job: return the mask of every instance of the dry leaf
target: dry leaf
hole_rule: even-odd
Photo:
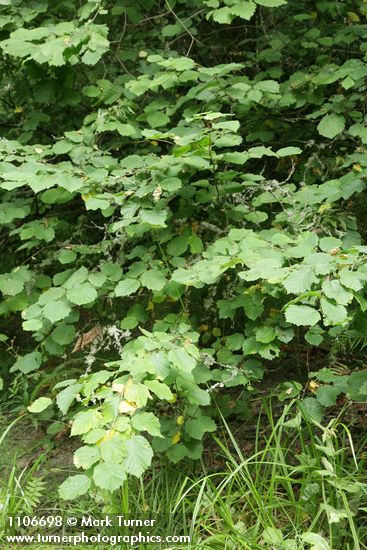
[[[82,333],[82,334],[77,340],[72,351],[72,353],[80,351],[90,344],[96,339],[101,337],[103,333],[103,328],[99,325],[97,325],[85,333]]]

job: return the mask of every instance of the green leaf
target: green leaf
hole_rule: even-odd
[[[278,94],[279,92],[279,83],[273,80],[261,80],[261,81],[255,83],[255,89],[267,93]],[[271,155],[277,155],[277,153],[275,153],[271,152]]]
[[[126,472],[135,476],[140,477],[150,465],[153,457],[153,452],[151,447],[147,440],[143,436],[137,435],[126,441],[127,456],[124,465]]]
[[[310,546],[310,550],[330,550],[330,548],[329,544],[325,538],[318,534],[310,532],[305,533],[301,534],[301,539],[306,542]]]
[[[43,314],[51,323],[55,323],[63,319],[68,316],[71,311],[71,306],[67,301],[63,300],[53,301],[47,303],[43,308]]]
[[[308,343],[314,346],[317,346],[321,344],[323,340],[322,330],[320,329],[319,328],[319,332],[312,330],[320,327],[316,326],[308,330],[305,334],[305,338]]]
[[[13,372],[18,370],[25,374],[27,374],[36,370],[41,366],[42,360],[42,354],[39,352],[32,352],[18,358],[15,364],[11,367],[10,371]]]
[[[284,541],[283,536],[281,530],[274,527],[266,527],[262,533],[262,539],[266,543],[267,543],[271,546],[277,546],[281,547],[282,546]]]
[[[255,0],[257,4],[267,7],[278,7],[286,4],[288,2],[285,0]]]
[[[113,463],[106,463],[106,462],[97,465],[94,469],[93,474],[93,480],[96,486],[111,492],[116,491],[120,487],[121,487],[126,479],[126,472],[124,468],[121,464]]]
[[[130,124],[121,124],[121,123],[116,125],[116,128],[118,132],[121,136],[125,136],[129,137],[132,136],[132,137],[136,136],[136,129]]]
[[[58,259],[61,264],[65,264],[72,263],[76,260],[77,256],[76,253],[71,250],[66,249],[62,249],[64,250],[61,250],[58,256]]]
[[[306,397],[303,401],[299,402],[299,406],[302,412],[308,420],[314,421],[319,424],[321,424],[324,413],[324,408],[316,399],[311,397]]]
[[[63,287],[70,290],[74,289],[74,290],[87,280],[89,273],[87,268],[83,266],[82,267],[72,273],[67,280],[63,283]],[[103,265],[102,268],[102,272],[103,270]]]
[[[340,282],[346,287],[356,291],[356,292],[360,291],[363,287],[363,285],[361,281],[362,279],[361,275],[354,271],[350,270],[346,268],[344,268],[339,271]]]
[[[171,363],[175,366],[182,370],[187,372],[191,372],[195,368],[196,364],[196,360],[183,349],[181,348],[175,348],[170,350],[168,354],[168,358]]]
[[[141,412],[133,415],[131,420],[132,426],[135,430],[140,431],[147,431],[151,435],[157,437],[163,437],[160,430],[160,424],[159,420],[153,413],[149,412]]]
[[[326,407],[335,406],[337,397],[340,393],[340,390],[336,387],[323,385],[325,386],[321,386],[317,389],[316,396],[317,401],[323,406]]]
[[[300,148],[296,147],[286,147],[278,150],[276,153],[278,157],[283,157],[290,156],[299,155],[303,152],[302,151]]]
[[[163,399],[164,400],[169,401],[173,399],[173,395],[169,387],[165,384],[156,380],[145,380],[143,385],[146,385],[150,391],[154,393],[159,399]]]
[[[91,483],[91,479],[85,475],[81,474],[82,475],[69,476],[60,486],[58,491],[61,499],[68,500],[72,500],[87,493],[90,487]]]
[[[163,289],[166,283],[166,280],[163,272],[158,270],[148,270],[142,274],[140,278],[141,284],[151,290],[159,291]]]
[[[96,446],[83,446],[76,450],[74,454],[73,459],[74,465],[78,468],[82,468],[86,470],[88,469],[100,459],[100,449]]]
[[[274,327],[266,326],[262,327],[261,327],[257,330],[256,331],[255,336],[257,341],[265,344],[268,343],[272,342],[276,337],[276,333]]]
[[[313,308],[309,306],[303,305],[291,305],[286,309],[285,316],[287,321],[298,326],[304,326],[315,325],[321,318],[319,312]]]
[[[112,438],[101,442],[99,446],[102,458],[105,462],[112,463],[120,463],[125,459],[126,453],[125,443],[121,436],[114,434]]]
[[[233,334],[228,336],[226,340],[226,345],[228,349],[232,351],[241,349],[242,346],[244,342],[244,335],[240,333],[235,333]]]
[[[340,283],[337,279],[326,279],[322,284],[322,289],[326,296],[331,299],[336,301],[338,304],[347,305],[353,298],[353,294],[345,289]]]
[[[328,504],[324,504],[324,508],[328,516],[328,520],[330,524],[336,523],[340,523],[340,521],[346,519],[344,518],[348,518],[348,513],[347,513],[343,510],[338,510],[336,509],[332,506]]]
[[[313,284],[318,283],[318,279],[312,269],[308,267],[302,267],[304,268],[294,270],[283,280],[282,285],[286,288],[287,292],[298,295],[303,293],[311,288]]]
[[[147,224],[153,227],[166,227],[165,221],[167,217],[167,211],[161,210],[142,210],[140,213],[140,218],[142,222]]]
[[[161,127],[166,125],[170,122],[170,118],[164,113],[160,111],[155,111],[148,113],[146,117],[148,123],[152,128],[156,128]]]
[[[340,115],[333,114],[329,114],[324,116],[318,124],[317,129],[320,135],[327,138],[332,139],[342,132],[345,127],[345,120],[344,116]]]
[[[40,413],[52,404],[52,400],[49,398],[43,397],[39,397],[41,398],[36,399],[31,405],[27,407],[28,411],[32,413]]]
[[[16,277],[16,274],[12,275],[13,274],[4,275],[0,276],[0,290],[4,293],[2,294],[13,296],[18,294],[23,291],[24,285],[24,281]]]
[[[321,298],[320,302],[322,311],[327,320],[332,324],[335,324],[343,322],[347,319],[348,313],[347,309],[342,305],[337,304],[333,304],[329,299]]]
[[[125,278],[125,279],[119,282],[115,288],[115,295],[119,297],[126,296],[128,296],[132,294],[137,291],[140,286],[139,280],[130,278]]]
[[[231,14],[232,14],[246,20],[250,20],[251,18],[254,14],[256,10],[256,4],[252,1],[244,1],[242,0],[240,3],[236,4],[230,8]]]
[[[189,245],[191,253],[194,254],[200,254],[203,250],[203,243],[200,237],[199,237],[194,233],[192,234],[191,234],[188,240]]]
[[[221,8],[213,11],[212,14],[213,20],[219,23],[223,24],[227,24],[231,23],[232,20],[231,11],[229,7],[223,7]]]
[[[28,331],[33,331],[33,332],[41,330],[43,326],[43,322],[38,319],[29,319],[31,320],[24,321],[22,324],[22,326],[23,330]]]
[[[68,386],[60,392],[58,394],[56,398],[56,402],[59,408],[64,415],[66,414],[70,406],[81,389],[83,384],[75,383],[77,384],[72,384]]]
[[[75,304],[79,305],[83,305],[88,304],[96,300],[98,295],[96,290],[94,286],[93,286],[88,282],[86,282],[77,287],[72,288],[67,291],[67,296],[69,300]]]
[[[105,282],[106,280],[106,276],[101,272],[94,272],[96,273],[91,273],[89,276],[89,281],[93,286],[98,288],[102,286]]]
[[[101,198],[95,197],[90,197],[85,200],[85,204],[86,210],[103,210],[108,209],[110,205],[109,201]]]
[[[72,424],[71,433],[72,436],[78,435],[86,433],[98,425],[101,417],[101,415],[97,410],[91,409],[91,410],[79,412],[75,416]]]
[[[348,394],[350,398],[354,401],[358,401],[365,402],[367,401],[367,369],[362,369],[364,370],[355,371],[350,374],[348,382]]]
[[[324,237],[320,239],[319,244],[320,249],[325,252],[328,252],[336,248],[338,248],[342,247],[342,242],[341,240],[334,237]]]
[[[208,416],[203,415],[196,418],[187,420],[184,424],[184,428],[186,433],[191,437],[195,439],[201,440],[203,438],[204,434],[208,432],[212,432],[216,430],[216,425],[212,418]]]
[[[176,191],[182,187],[182,183],[180,179],[176,177],[169,177],[171,178],[166,178],[160,181],[159,184],[162,190],[166,190],[167,191],[172,192]]]
[[[64,323],[61,323],[55,328],[51,334],[53,340],[61,345],[65,345],[70,344],[74,340],[75,334],[75,329],[73,325],[69,325]]]
[[[147,401],[150,397],[150,394],[148,389],[145,385],[138,383],[128,385],[125,391],[124,396],[127,401],[136,403],[138,407],[142,407],[146,405]]]
[[[175,237],[169,242],[167,246],[167,253],[173,256],[178,256],[184,253],[188,249],[190,232],[185,231],[183,234]]]

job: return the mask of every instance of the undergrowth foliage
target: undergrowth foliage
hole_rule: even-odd
[[[363,245],[367,131],[365,126],[366,26],[367,5],[361,1],[286,2],[282,0],[89,1],[85,2],[36,0],[29,3],[4,1],[0,5],[1,105],[0,177],[1,197],[0,214],[3,261],[0,278],[4,380],[12,387],[30,388],[29,411],[71,420],[71,436],[79,436],[84,444],[75,453],[74,464],[84,472],[67,478],[59,490],[65,500],[92,491],[116,491],[128,475],[141,476],[156,453],[165,453],[174,463],[186,457],[200,458],[204,433],[216,431],[210,403],[235,385],[247,389],[262,377],[265,362],[281,356],[293,339],[325,348],[345,335],[364,336],[366,327],[367,246]],[[302,409],[319,422],[324,412],[342,393],[359,402],[367,398],[367,373],[362,370],[342,374],[327,369],[312,373],[316,395],[304,399]],[[300,386],[290,383],[284,397],[298,397]]]

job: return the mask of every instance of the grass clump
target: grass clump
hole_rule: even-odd
[[[45,481],[44,471],[47,466],[47,454],[27,468],[19,469],[15,461],[5,472],[0,488],[1,502],[0,527],[3,535],[7,514],[62,514],[89,515],[98,518],[106,514],[118,514],[133,518],[156,518],[154,531],[163,535],[189,535],[192,543],[173,547],[194,549],[295,550],[362,550],[367,548],[367,490],[365,469],[366,457],[364,450],[367,436],[358,437],[359,445],[355,446],[350,428],[343,422],[341,415],[322,424],[313,418],[293,400],[280,411],[270,399],[266,399],[254,428],[254,447],[250,453],[241,435],[241,426],[229,422],[221,416],[221,428],[208,445],[214,445],[215,462],[203,459],[202,464],[188,462],[179,467],[161,461],[141,479],[128,479],[120,491],[97,502],[87,495],[70,506],[50,496],[50,481]],[[168,548],[164,545],[151,544],[132,546],[124,543],[114,546],[122,549],[143,547],[147,549]],[[118,534],[116,530],[106,527],[99,530],[102,534]],[[34,487],[33,499],[29,497]]]

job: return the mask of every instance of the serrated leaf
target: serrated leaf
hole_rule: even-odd
[[[91,410],[79,412],[74,418],[71,430],[71,436],[80,435],[85,433],[98,426],[101,416],[101,415],[97,410],[91,409]]]
[[[51,323],[55,323],[67,317],[71,311],[71,307],[69,303],[64,300],[57,301],[52,301],[47,303],[43,308],[43,314]]]
[[[305,338],[307,342],[314,346],[317,346],[321,344],[323,340],[323,338],[322,334],[317,332],[313,332],[311,328],[310,331],[309,329],[305,334]]]
[[[165,384],[156,380],[145,380],[143,385],[146,385],[150,391],[154,393],[159,399],[163,399],[167,401],[169,401],[173,399],[173,395],[169,387]]]
[[[201,440],[203,438],[204,434],[208,432],[212,432],[216,430],[216,425],[213,419],[208,416],[203,415],[196,418],[190,419],[185,422],[184,425],[185,432],[191,437],[195,439]]]
[[[11,367],[10,372],[13,372],[18,370],[25,374],[27,374],[36,370],[41,366],[42,360],[42,354],[39,352],[32,352],[30,353],[18,358],[15,364]]]
[[[274,327],[266,326],[262,327],[261,327],[257,330],[256,331],[255,335],[256,341],[266,344],[272,342],[276,337],[276,333]]]
[[[28,411],[32,413],[39,413],[46,409],[46,408],[52,404],[52,400],[49,398],[43,397],[39,397],[41,398],[36,399],[31,405],[27,407]]]
[[[330,550],[330,547],[326,539],[324,538],[320,535],[315,533],[308,532],[300,535],[302,540],[306,542],[306,543],[310,545],[310,550]]]
[[[124,465],[126,472],[135,476],[140,477],[150,465],[153,457],[153,451],[148,441],[142,436],[138,435],[126,441],[127,456]]]
[[[307,267],[305,267],[300,269],[296,269],[289,274],[282,282],[288,293],[297,294],[301,294],[310,289],[311,289],[312,285],[318,282],[318,279],[312,269]]]
[[[327,320],[334,324],[340,323],[346,320],[348,315],[348,310],[342,305],[338,304],[334,304],[329,300],[321,297],[320,303],[322,311]]]
[[[136,403],[137,407],[142,407],[146,405],[147,401],[150,397],[150,393],[148,389],[145,385],[138,383],[134,383],[127,386],[125,391],[124,396],[127,401],[131,403]]]
[[[170,122],[170,118],[164,113],[160,111],[152,111],[154,112],[149,112],[146,116],[147,121],[149,125],[153,128],[156,128],[161,127],[166,125]]]
[[[125,442],[119,434],[114,434],[111,439],[108,439],[100,443],[99,446],[102,458],[105,462],[112,463],[121,463],[124,459],[126,455],[126,451]]]
[[[77,475],[68,477],[60,486],[58,490],[60,498],[67,500],[72,500],[76,498],[85,494],[89,490],[91,483],[91,479],[85,475],[81,474],[82,475]]]
[[[287,321],[298,326],[311,326],[316,324],[321,318],[319,312],[313,308],[309,306],[303,305],[291,305],[286,309],[285,316]]]
[[[149,412],[140,412],[132,416],[131,423],[133,428],[138,431],[147,431],[151,435],[157,437],[163,437],[161,433],[161,429],[159,420],[153,413]]]
[[[140,213],[140,218],[142,222],[147,224],[153,227],[166,227],[165,221],[167,217],[167,211],[161,210],[142,210]]]
[[[339,304],[346,305],[353,299],[353,294],[345,289],[340,283],[337,279],[326,279],[322,284],[322,289],[327,298],[334,300]]]
[[[28,331],[34,331],[32,332],[39,331],[41,328],[42,330],[43,322],[38,319],[29,319],[31,320],[24,321],[22,324],[22,326],[23,330]]]
[[[67,292],[67,298],[75,304],[79,305],[83,305],[88,304],[96,300],[98,295],[96,290],[94,286],[92,286],[89,282],[85,282],[78,286],[70,289]]]
[[[81,389],[83,384],[75,383],[77,384],[72,384],[63,389],[61,392],[59,392],[56,398],[56,402],[59,408],[64,415],[66,414],[70,406]]]
[[[65,345],[70,344],[73,340],[75,336],[75,330],[74,326],[62,323],[60,324],[52,331],[51,336],[54,341],[61,345]]]
[[[125,279],[119,282],[115,288],[115,295],[119,297],[126,296],[128,296],[132,294],[137,291],[140,286],[139,280],[130,278],[125,278]]]
[[[299,403],[299,407],[305,416],[308,420],[312,420],[319,424],[322,422],[324,411],[323,407],[316,399],[312,397],[308,397]]]
[[[140,278],[141,284],[151,290],[159,291],[162,290],[166,283],[166,280],[163,272],[158,270],[148,270],[142,274]]]
[[[169,351],[168,356],[169,361],[175,366],[184,371],[191,372],[196,365],[196,360],[183,349],[181,348],[176,348]]]
[[[167,191],[172,192],[176,191],[182,187],[182,183],[180,179],[176,177],[169,177],[171,178],[166,178],[160,181],[159,184],[162,190],[166,190]]]
[[[221,24],[227,24],[231,23],[233,16],[231,16],[231,11],[229,7],[223,7],[212,11],[212,14],[213,20]]]
[[[100,452],[97,446],[90,446],[86,445],[76,450],[73,457],[73,461],[74,465],[78,468],[82,468],[86,470],[88,469],[100,459]]]
[[[340,270],[339,275],[340,282],[346,287],[356,291],[357,292],[363,288],[363,285],[361,281],[362,279],[361,274],[360,276],[357,272],[347,269],[348,268],[344,268]]]
[[[329,114],[324,116],[318,124],[317,129],[320,135],[327,138],[332,139],[342,132],[345,127],[345,120],[344,116],[340,115],[333,114]]]
[[[324,407],[329,407],[335,405],[337,397],[340,393],[340,391],[337,387],[324,385],[325,386],[321,386],[317,389],[316,396],[317,401]]]
[[[289,147],[282,148],[277,151],[276,152],[277,156],[281,158],[283,157],[290,156],[298,155],[302,153],[302,151],[300,148],[296,147],[289,146]]]
[[[126,472],[124,468],[121,464],[113,463],[102,463],[97,465],[94,469],[93,474],[93,480],[96,485],[101,488],[111,492],[116,491],[120,487],[121,487],[126,479]]]
[[[58,256],[58,260],[61,264],[65,264],[72,263],[76,260],[77,256],[76,253],[71,250],[66,249],[62,249],[64,250],[61,250]]]
[[[259,5],[261,5],[267,7],[278,7],[286,4],[288,2],[285,0],[255,0],[255,2]]]
[[[231,14],[239,17],[246,20],[250,20],[251,18],[254,14],[256,10],[256,4],[252,1],[242,1],[239,3],[234,5],[230,7]]]

